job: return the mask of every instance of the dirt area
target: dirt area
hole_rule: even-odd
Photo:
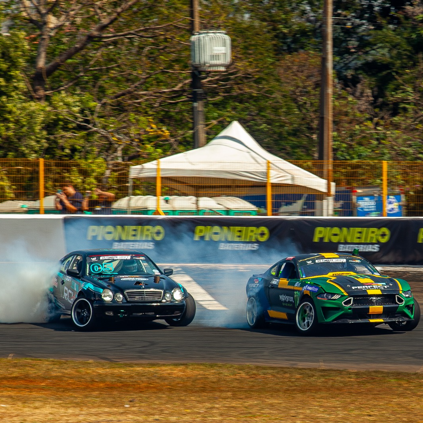
[[[79,362],[50,360],[2,359],[0,363],[0,421],[6,423],[89,422],[200,422],[356,422],[423,422],[423,374],[415,374],[264,367],[232,365],[206,365],[192,364],[182,365],[122,364],[98,362]]]

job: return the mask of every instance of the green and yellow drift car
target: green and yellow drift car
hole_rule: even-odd
[[[256,328],[272,322],[295,324],[300,334],[313,334],[321,325],[332,324],[349,324],[358,323],[371,325],[388,324],[394,331],[410,331],[417,327],[420,319],[420,308],[412,293],[409,285],[406,281],[381,275],[375,267],[363,258],[353,254],[322,253],[320,254],[305,254],[282,259],[268,269],[265,273],[254,275],[249,279],[246,289],[248,298],[246,313],[247,321],[250,327]]]

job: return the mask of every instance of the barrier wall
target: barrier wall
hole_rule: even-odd
[[[357,247],[362,256],[377,264],[396,264],[423,265],[423,218],[354,218],[238,217],[173,217],[151,216],[36,216],[4,215],[0,218],[0,247],[1,261],[56,261],[66,253],[77,249],[106,248],[141,249],[159,263],[271,263],[282,257],[301,253],[324,252],[350,252]]]
[[[423,264],[423,218],[346,218],[262,217],[205,217],[129,216],[116,217],[102,216],[77,217],[67,215],[64,219],[64,230],[67,250],[94,248],[107,248],[140,249],[159,262],[190,263],[271,263],[283,257],[302,253],[323,252],[352,252],[356,247],[362,256],[377,264],[405,264],[416,265]]]

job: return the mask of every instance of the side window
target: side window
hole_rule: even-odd
[[[60,272],[65,273],[68,268],[70,263],[74,256],[70,256],[63,261],[60,266]]]
[[[77,256],[74,256],[74,260],[72,262],[69,267],[69,269],[79,271],[77,272],[81,272],[82,268],[83,261],[83,257],[79,255],[75,255]]]
[[[281,270],[279,278],[292,279],[298,279],[298,277],[296,269],[294,263],[286,263],[284,267]]]
[[[279,270],[281,266],[282,263],[280,262],[276,263],[270,270],[270,274],[275,277],[278,277]]]

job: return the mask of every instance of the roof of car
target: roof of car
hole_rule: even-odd
[[[86,255],[95,254],[103,254],[108,255],[113,254],[115,255],[132,253],[139,254],[145,254],[144,252],[139,250],[123,249],[90,249],[86,250],[79,250],[73,251],[66,255],[83,254],[88,254]]]
[[[302,254],[294,256],[293,255],[291,259],[300,260],[308,259],[316,257],[328,258],[347,257],[361,257],[359,256],[354,256],[353,254],[349,253],[331,253],[327,252],[329,253],[316,253]]]

